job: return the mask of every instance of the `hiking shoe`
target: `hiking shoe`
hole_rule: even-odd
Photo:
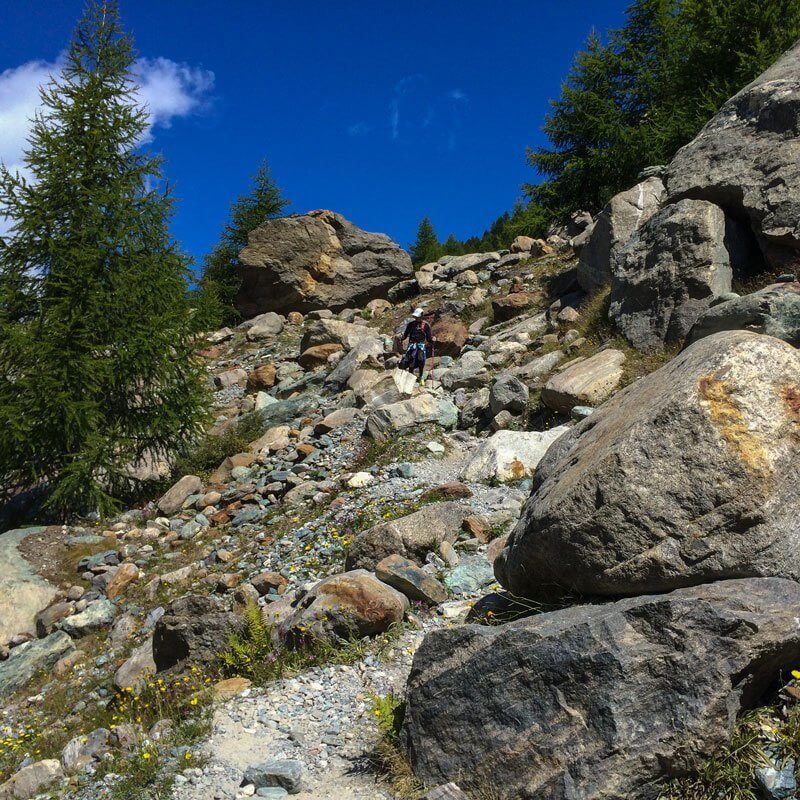
[[[425,386],[426,382],[427,381],[423,378],[420,378],[420,384],[421,386]]]

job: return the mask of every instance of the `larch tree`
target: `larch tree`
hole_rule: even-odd
[[[161,161],[140,149],[150,124],[147,109],[139,105],[132,69],[135,57],[131,38],[121,29],[117,4],[111,1],[89,4],[72,37],[62,72],[41,89],[41,108],[33,121],[21,174],[0,166],[0,210],[10,228],[0,243],[0,483],[9,494],[33,487],[45,490],[49,511],[63,515],[88,511],[110,512],[119,497],[136,486],[132,466],[149,457],[166,457],[201,431],[207,408],[202,367],[194,355],[187,298],[188,263],[168,231],[173,204],[168,190],[162,188]]]

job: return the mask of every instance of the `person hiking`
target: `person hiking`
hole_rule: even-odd
[[[410,372],[418,370],[420,384],[424,386],[425,382],[423,375],[429,348],[434,343],[430,326],[423,318],[424,312],[422,308],[416,308],[412,315],[412,319],[408,324],[402,337],[401,343],[408,339],[409,344],[400,366]]]

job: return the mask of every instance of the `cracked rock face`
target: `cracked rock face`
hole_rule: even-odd
[[[363,231],[338,214],[323,209],[305,214],[267,220],[249,234],[247,246],[239,254],[239,273],[243,283],[237,299],[238,308],[246,318],[267,312],[309,311],[317,309],[340,310],[345,307],[362,306],[374,299],[385,296],[393,285],[412,276],[412,267],[409,255],[386,235]]]
[[[659,208],[664,192],[664,186],[660,178],[653,177],[645,180],[628,190],[619,193],[613,197],[599,215],[587,244],[581,251],[577,274],[578,284],[588,292],[597,291],[610,282],[613,263],[617,253],[630,239],[634,232],[646,222]]]
[[[800,579],[800,496],[796,488],[800,467],[800,352],[777,338],[741,331],[720,333],[701,339],[665,366],[622,391],[557,441],[540,462],[533,492],[511,537],[494,565],[498,579],[517,596],[551,596],[566,592],[611,596],[656,592],[732,577],[777,576]]]
[[[669,166],[666,178],[668,203],[684,198],[704,199],[717,204],[728,212],[748,219],[768,262],[774,266],[800,261],[800,100],[800,41],[758,78],[725,103],[694,140],[680,150]]]
[[[416,774],[430,786],[456,779],[463,788],[504,800],[607,800],[614,798],[656,799],[664,779],[685,774],[727,740],[739,711],[754,704],[778,672],[795,664],[800,654],[800,623],[797,618],[800,585],[777,577],[726,581],[681,590],[665,595],[631,598],[604,605],[577,606],[493,627],[474,625],[436,631],[426,637],[415,656],[409,681],[403,737]]]

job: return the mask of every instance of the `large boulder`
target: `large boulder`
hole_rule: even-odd
[[[747,295],[733,298],[715,305],[700,316],[687,337],[687,343],[691,343],[701,338],[721,331],[742,329],[762,333],[782,339],[796,347],[800,347],[800,282],[792,281],[773,285]]]
[[[185,475],[170,488],[157,502],[158,509],[165,515],[171,515],[177,513],[182,507],[187,498],[192,495],[201,493],[203,486],[202,481],[198,476],[190,475]]]
[[[437,377],[445,389],[449,390],[481,388],[489,383],[491,378],[486,365],[485,358],[482,352],[476,350],[467,352],[450,367],[437,373]]]
[[[720,206],[733,215],[747,219],[769,264],[777,266],[789,261],[796,264],[800,249],[800,164],[797,134],[800,123],[800,41],[771,67],[727,102],[692,141],[680,150],[668,167],[666,178],[668,200],[672,202],[688,197],[708,200]]]
[[[156,671],[156,666],[153,657],[153,650],[152,637],[148,637],[143,643],[134,649],[128,659],[116,670],[113,681],[116,687],[122,690],[131,689],[139,692],[144,689],[148,680]]]
[[[432,326],[431,330],[434,341],[434,355],[458,357],[467,341],[469,334],[467,327],[459,320],[449,316],[441,316]]]
[[[265,339],[270,339],[278,335],[282,332],[284,325],[283,317],[274,312],[267,312],[258,316],[251,320],[246,333],[246,338],[251,341],[259,341]]]
[[[535,296],[526,292],[519,291],[510,293],[505,296],[493,299],[492,304],[493,314],[495,322],[500,322],[507,321],[523,313],[532,306],[535,300]]]
[[[239,253],[237,271],[243,282],[237,297],[237,306],[244,316],[249,317],[266,312],[307,311],[318,309],[338,310],[347,307],[359,307],[376,298],[384,296],[393,285],[413,275],[409,255],[386,235],[363,231],[338,214],[325,210],[316,210],[306,214],[266,220],[249,234],[247,246]]]
[[[370,436],[381,443],[387,441],[394,435],[422,425],[432,423],[451,430],[456,426],[458,419],[458,409],[450,400],[438,398],[428,393],[423,393],[406,400],[382,406],[371,413],[367,420],[366,429]]]
[[[386,348],[384,338],[373,336],[360,340],[350,352],[342,358],[327,378],[326,381],[331,384],[340,385],[347,383],[354,373],[365,365],[381,366],[381,359]]]
[[[509,373],[503,373],[496,378],[490,389],[490,408],[493,415],[497,415],[502,411],[506,410],[515,415],[522,414],[527,407],[529,399],[529,388],[517,378]]]
[[[221,599],[211,596],[187,595],[176,600],[169,604],[155,626],[152,645],[152,656],[158,671],[162,671],[181,663],[214,664],[221,651],[225,650],[231,635],[241,631],[243,624],[242,619],[226,607]]]
[[[457,779],[462,787],[503,800],[610,800],[616,798],[655,800],[663,787],[661,780],[689,773],[728,739],[740,710],[750,707],[780,674],[796,665],[800,656],[800,625],[797,619],[800,588],[794,581],[767,578],[727,581],[676,591],[670,594],[626,599],[612,604],[572,607],[497,626],[467,625],[428,633],[415,655],[409,680],[403,737],[416,775],[429,786]]]
[[[519,480],[532,476],[537,466],[553,442],[569,429],[565,426],[558,426],[545,431],[522,431],[500,430],[479,445],[474,454],[463,470],[461,476],[465,481],[494,481],[505,482]]]
[[[411,600],[420,602],[430,605],[437,605],[447,601],[447,592],[444,586],[434,577],[430,575],[412,561],[397,554],[393,554],[381,560],[375,567],[376,577],[384,583],[396,589]]]
[[[378,373],[379,377],[373,382],[360,389],[354,391],[359,405],[368,405],[373,408],[377,408],[402,401],[412,396],[417,385],[417,379],[415,375],[407,371],[399,369]]]
[[[627,245],[619,251],[613,269],[610,302],[610,317],[629,341],[640,350],[660,349],[664,344],[682,340],[700,315],[707,309],[714,297],[730,292],[733,272],[744,266],[746,247],[732,244],[740,241],[744,235],[738,222],[727,216],[720,207],[706,201],[687,199],[666,207],[655,215],[635,233]]]
[[[550,595],[565,590],[587,595],[625,595],[663,591],[729,577],[776,576],[800,579],[800,496],[796,490],[800,468],[800,352],[779,339],[746,332],[725,332],[701,339],[662,368],[621,391],[554,444],[539,465],[533,492],[495,568],[499,581],[517,595]]]
[[[664,193],[664,186],[660,178],[652,177],[639,183],[635,186],[614,196],[599,214],[587,244],[582,248],[577,271],[578,283],[586,292],[595,292],[610,283],[613,264],[617,253],[630,239],[634,232],[642,225],[659,209]]]
[[[358,569],[323,579],[297,601],[295,612],[280,625],[280,635],[291,644],[299,644],[311,638],[328,639],[349,639],[375,635],[385,631],[393,624],[401,622],[409,606],[408,599],[398,591],[377,579],[375,575],[363,569]]]
[[[60,621],[59,626],[62,630],[74,638],[80,638],[87,635],[98,632],[110,626],[117,614],[117,606],[108,599],[98,599],[89,603],[83,611],[67,617]]]
[[[257,366],[249,374],[247,380],[246,388],[248,392],[266,391],[274,387],[277,381],[277,367],[272,363],[265,363]]]
[[[500,254],[497,252],[488,252],[486,253],[475,253],[458,256],[449,255],[441,257],[435,267],[435,272],[438,277],[447,279],[464,272],[468,270],[477,271],[483,270],[489,268],[500,260]]]
[[[380,523],[358,534],[354,539],[348,552],[346,564],[348,569],[360,568],[374,569],[378,562],[391,555],[396,554],[423,564],[427,553],[437,550],[442,541],[454,542],[458,537],[463,521],[469,514],[469,508],[455,501],[428,504],[412,514],[394,520]]]

